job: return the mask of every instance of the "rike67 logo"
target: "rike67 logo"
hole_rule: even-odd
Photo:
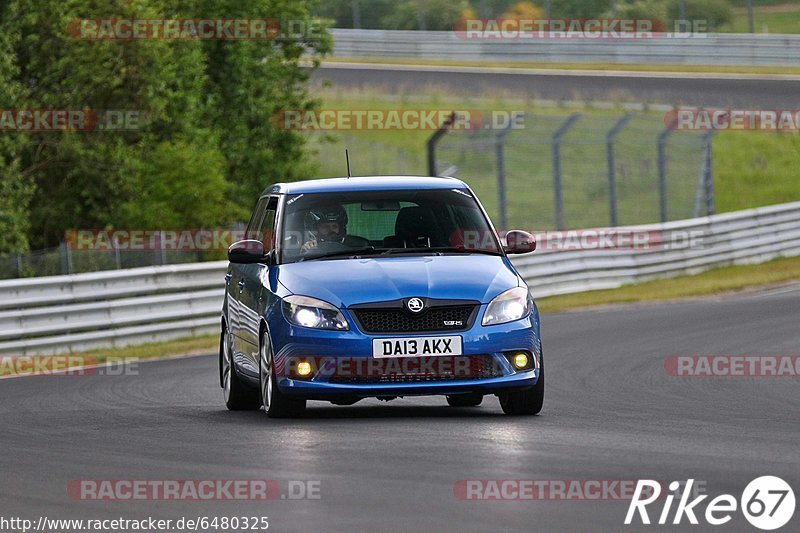
[[[774,476],[762,476],[751,481],[744,490],[739,501],[731,494],[720,494],[706,503],[705,512],[701,512],[702,504],[709,495],[699,495],[690,501],[694,480],[690,479],[684,484],[677,481],[670,482],[668,489],[674,494],[668,494],[663,500],[663,506],[658,515],[653,517],[657,524],[663,525],[667,524],[680,525],[685,516],[689,523],[695,525],[699,524],[698,517],[704,518],[706,523],[715,526],[728,523],[739,508],[751,525],[761,530],[775,530],[788,523],[795,511],[795,496],[791,486],[782,479]],[[651,524],[651,518],[647,511],[657,511],[658,504],[653,505],[662,495],[662,485],[656,480],[639,480],[625,518],[624,524],[629,525],[637,522],[636,517],[645,525]],[[672,505],[677,495],[678,501],[673,514]],[[684,486],[681,494],[674,493]]]

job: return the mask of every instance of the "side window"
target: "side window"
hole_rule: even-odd
[[[248,225],[245,238],[259,240],[263,243],[267,252],[274,247],[274,234],[277,205],[277,198],[273,197],[263,197],[258,202]]]
[[[267,196],[259,199],[254,210],[246,229],[246,239],[253,239],[257,238],[257,231],[263,218],[269,199]]]
[[[275,228],[276,214],[278,199],[272,196],[267,203],[264,214],[258,227],[258,239],[261,240],[267,252],[275,247]]]

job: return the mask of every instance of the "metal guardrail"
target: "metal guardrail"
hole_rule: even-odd
[[[185,264],[66,276],[0,281],[0,354],[23,355],[71,352],[96,348],[153,342],[218,331],[224,284],[225,262]],[[722,265],[762,262],[776,257],[800,255],[800,201],[708,217],[626,229],[661,234],[691,233],[698,238],[697,246],[680,248],[654,246],[641,249],[584,249],[568,251],[542,250],[514,258],[514,263],[528,283],[535,297],[618,287],[626,284],[682,274],[691,274]]]
[[[514,263],[531,288],[535,298],[583,291],[616,288],[623,285],[685,274],[695,274],[714,267],[736,264],[760,263],[778,257],[800,255],[800,202],[791,203],[662,224],[625,228],[629,230],[669,235],[694,233],[699,238],[695,246],[672,248],[658,245],[637,250],[603,249],[586,249],[570,251],[539,251],[517,258]]]
[[[639,39],[548,39],[524,40],[485,40],[465,39],[454,32],[442,31],[412,31],[333,29],[334,45],[333,57],[346,58],[369,57],[461,60],[480,61],[520,61],[550,63],[566,62],[635,64],[640,63],[673,64],[708,64],[713,60],[714,65],[747,65],[800,66],[800,35],[740,34],[703,34],[690,37],[658,37]]]
[[[0,281],[0,354],[18,354],[59,353],[155,342],[213,332],[219,327],[226,261],[173,265],[72,275]]]

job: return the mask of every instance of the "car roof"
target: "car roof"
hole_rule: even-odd
[[[278,183],[266,189],[263,194],[288,194],[334,192],[378,190],[431,189],[466,189],[467,185],[457,178],[447,177],[401,176],[364,176],[351,178],[343,177],[310,180],[286,183]]]

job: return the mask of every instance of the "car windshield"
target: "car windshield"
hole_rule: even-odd
[[[403,254],[500,254],[497,239],[475,198],[467,189],[433,189],[427,190],[353,191],[288,195],[286,200],[282,233],[282,263],[352,256],[373,256]]]

